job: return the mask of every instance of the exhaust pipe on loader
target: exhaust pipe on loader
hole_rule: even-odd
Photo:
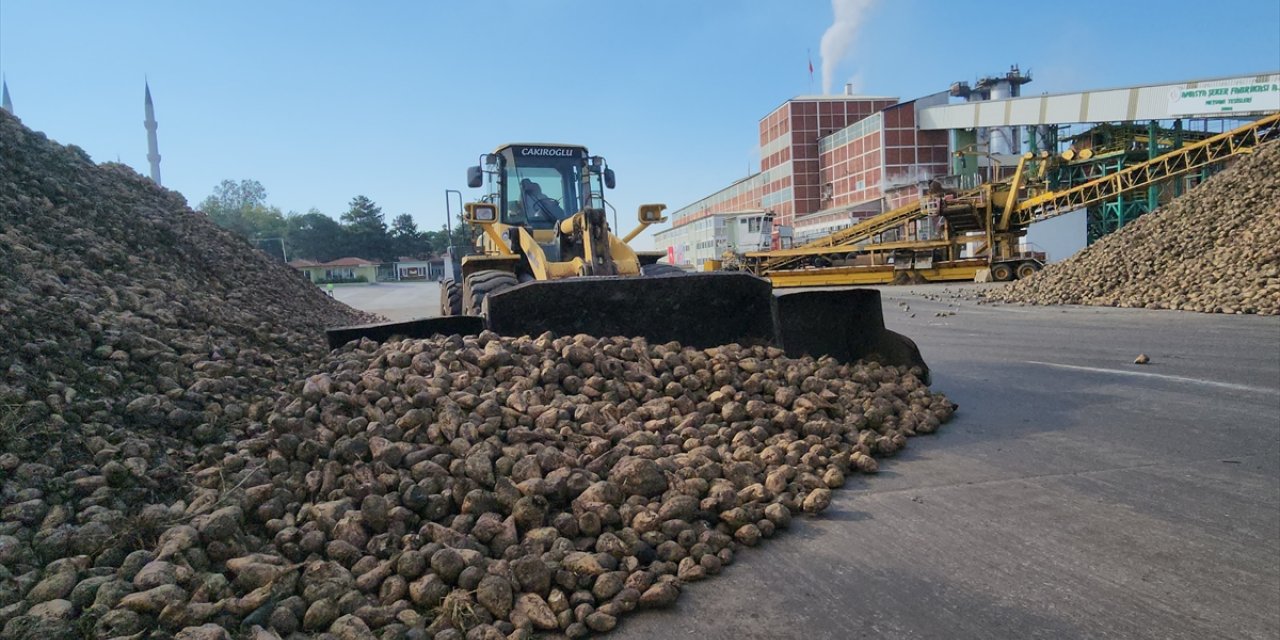
[[[929,370],[913,341],[884,327],[879,291],[863,289],[774,293],[769,281],[739,271],[650,277],[590,277],[528,282],[486,296],[484,316],[457,316],[329,329],[327,335],[330,349],[364,337],[383,342],[393,337],[424,338],[434,335],[477,334],[486,328],[504,336],[538,335],[548,330],[558,335],[641,336],[653,343],[677,342],[688,347],[703,348],[733,344],[778,346],[790,356],[830,356],[845,363],[870,358],[889,365],[915,367],[924,383],[929,383]]]

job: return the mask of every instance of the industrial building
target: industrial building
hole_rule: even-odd
[[[1074,173],[1054,179],[1066,184],[1116,171],[1159,150],[1230,128],[1234,122],[1280,109],[1280,73],[1025,97],[1020,90],[1032,77],[1015,66],[1005,73],[953,84],[946,90],[905,102],[896,97],[853,95],[850,86],[843,95],[795,97],[771,111],[759,121],[760,171],[671,213],[672,227],[655,234],[657,248],[666,251],[671,263],[700,266],[729,252],[741,255],[754,249],[762,239],[742,236],[730,221],[747,214],[771,216],[769,248],[779,249],[808,243],[877,215],[917,201],[930,185],[966,188],[1010,176],[1024,151],[1075,154]],[[1146,198],[1125,198],[1091,207],[1079,233],[1083,243],[1087,226],[1090,241],[1157,206],[1162,195],[1154,189]],[[928,241],[940,232],[942,220],[932,216],[912,219],[878,240]]]

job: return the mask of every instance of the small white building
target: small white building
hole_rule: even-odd
[[[667,252],[667,261],[673,264],[702,269],[708,260],[721,260],[726,251],[737,254],[770,249],[774,213],[754,208],[753,210],[713,213],[671,228],[655,233],[655,244],[658,249]]]
[[[400,257],[395,264],[396,280],[436,280],[441,276],[442,268],[442,260],[438,258],[430,259],[419,259],[411,257]]]

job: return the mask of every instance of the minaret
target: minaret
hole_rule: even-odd
[[[155,119],[153,105],[148,83],[145,83],[145,119],[144,124],[148,133],[148,153],[147,158],[149,162],[151,178],[159,185],[161,184],[160,163],[161,156],[158,151],[158,144],[156,132],[158,124]]]
[[[0,108],[13,115],[13,107],[7,85],[7,80],[0,80],[0,86],[2,86],[0,101]]]

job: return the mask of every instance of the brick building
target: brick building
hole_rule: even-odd
[[[945,104],[948,96],[943,93],[904,103],[893,97],[845,95],[827,96],[801,96],[787,101],[759,120],[760,171],[672,213],[672,228],[656,234],[657,246],[670,254],[692,256],[699,248],[726,244],[717,234],[718,224],[695,224],[701,219],[740,212],[764,210],[773,213],[773,246],[806,241],[907,202],[919,196],[918,181],[948,173],[948,134],[944,131],[919,131],[915,117],[917,107]]]

